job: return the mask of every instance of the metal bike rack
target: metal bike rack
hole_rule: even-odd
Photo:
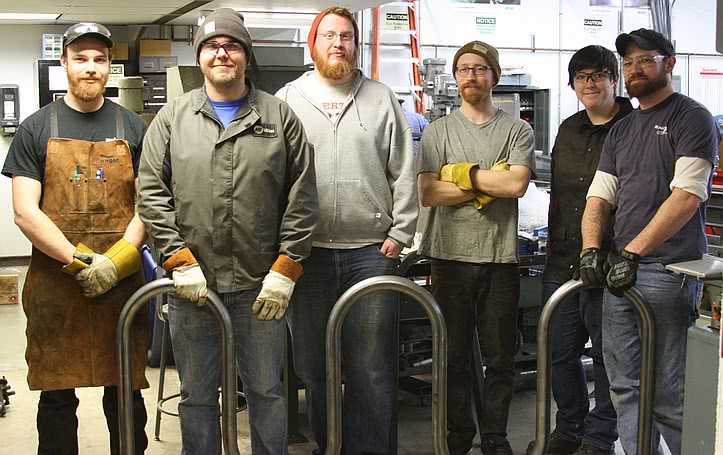
[[[538,353],[537,369],[536,425],[535,442],[531,455],[546,455],[549,443],[551,398],[550,400],[552,351],[550,347],[552,342],[550,324],[556,308],[565,298],[584,287],[583,281],[578,280],[570,280],[558,288],[550,297],[543,308],[538,325],[537,342]],[[651,455],[651,441],[654,392],[656,327],[653,312],[645,297],[634,287],[625,292],[625,296],[633,305],[638,315],[641,342],[640,395],[639,412],[638,455]]]
[[[382,291],[397,291],[410,297],[422,305],[431,321],[433,333],[432,404],[434,453],[438,455],[449,455],[446,439],[447,403],[447,330],[441,310],[429,292],[408,280],[398,276],[386,275],[366,279],[354,285],[345,292],[335,304],[329,317],[326,335],[326,345],[327,421],[327,447],[325,455],[339,455],[341,448],[340,430],[342,425],[341,405],[342,397],[340,343],[342,326],[345,318],[352,305],[368,295]]]
[[[162,278],[144,285],[129,298],[120,315],[117,328],[117,338],[119,369],[119,406],[120,454],[135,455],[132,401],[131,329],[132,322],[136,314],[150,298],[161,294],[176,292],[172,279]],[[209,290],[208,294],[207,305],[219,321],[222,346],[222,364],[224,368],[222,379],[222,429],[224,453],[231,455],[240,455],[237,442],[236,393],[226,393],[236,389],[236,374],[234,356],[233,332],[230,316],[222,301],[214,292]]]

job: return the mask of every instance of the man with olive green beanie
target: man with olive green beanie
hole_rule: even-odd
[[[479,421],[482,455],[509,455],[513,453],[506,438],[508,413],[514,385],[514,353],[519,285],[517,242],[517,199],[525,193],[529,180],[534,172],[533,135],[531,127],[522,120],[513,118],[492,104],[491,94],[500,77],[499,57],[496,48],[479,41],[472,41],[458,50],[453,61],[453,70],[462,99],[461,109],[433,122],[424,131],[416,161],[420,199],[423,206],[432,207],[418,252],[431,258],[432,292],[443,312],[448,328],[448,445],[451,455],[461,455],[470,450],[476,432],[471,412],[471,357],[474,328],[477,323],[487,361],[484,382],[483,414]]]

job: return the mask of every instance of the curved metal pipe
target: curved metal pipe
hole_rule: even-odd
[[[565,298],[584,287],[581,280],[570,280],[559,287],[550,297],[543,308],[538,325],[537,342],[537,356],[536,429],[534,446],[529,455],[546,455],[549,444],[551,403],[550,398],[552,352],[551,348],[552,338],[550,324],[556,308]],[[638,447],[638,455],[651,455],[652,416],[654,391],[655,361],[655,343],[656,337],[655,320],[650,306],[642,294],[635,287],[625,292],[625,297],[632,303],[639,317],[639,326],[641,341],[640,389]]]
[[[439,455],[449,455],[446,440],[447,408],[447,329],[441,310],[430,293],[407,279],[397,276],[386,275],[365,279],[348,289],[335,304],[329,317],[326,335],[327,443],[326,455],[339,455],[341,448],[340,430],[342,426],[341,403],[342,399],[341,360],[339,347],[343,322],[350,308],[361,299],[371,294],[382,291],[397,291],[410,297],[422,305],[431,322],[433,331],[432,406],[434,454]]]
[[[121,312],[117,327],[117,339],[119,370],[119,408],[120,454],[135,455],[132,401],[131,329],[133,318],[150,298],[161,294],[174,292],[175,288],[170,278],[162,278],[144,285],[130,297]],[[237,443],[236,406],[236,374],[234,356],[233,331],[229,313],[216,293],[209,290],[207,305],[219,322],[222,347],[222,364],[224,369],[222,377],[222,428],[224,452],[230,455],[240,455]]]

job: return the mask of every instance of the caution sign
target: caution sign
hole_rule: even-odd
[[[497,18],[495,17],[491,17],[477,16],[475,19],[475,25],[477,32],[484,34],[490,34],[494,33],[496,28]]]
[[[398,13],[386,12],[385,15],[384,27],[386,31],[405,30],[409,30],[409,24],[408,13]]]
[[[583,25],[586,32],[594,34],[600,33],[604,27],[603,18],[585,18]]]

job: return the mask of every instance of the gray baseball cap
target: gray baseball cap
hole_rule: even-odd
[[[89,22],[81,22],[83,23],[78,23],[68,28],[63,35],[63,49],[76,40],[82,37],[91,36],[97,38],[106,44],[108,48],[112,48],[113,44],[111,37],[111,33],[106,27],[101,24]]]

